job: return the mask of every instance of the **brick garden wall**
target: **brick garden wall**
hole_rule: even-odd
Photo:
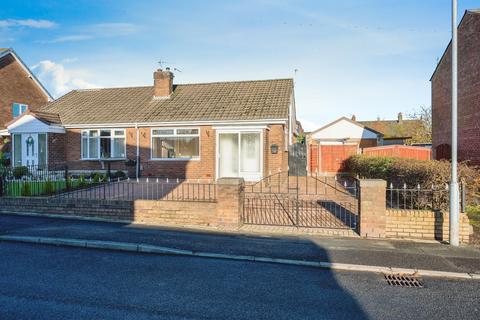
[[[0,213],[20,213],[51,214],[75,217],[100,218],[115,221],[133,221],[133,205],[131,201],[104,200],[84,199],[57,199],[38,197],[30,197],[4,198],[0,197]]]
[[[420,239],[429,240],[448,241],[449,237],[449,214],[444,212],[424,210],[398,210],[390,209],[386,211],[386,237],[393,238],[397,238]],[[460,214],[460,242],[468,244],[470,235],[473,231],[468,218],[465,214]]]
[[[178,201],[164,201],[142,200],[138,200],[134,202],[134,222],[139,223],[153,225],[197,226],[217,226],[216,219],[217,202],[200,202]]]

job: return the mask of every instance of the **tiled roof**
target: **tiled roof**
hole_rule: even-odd
[[[38,119],[48,124],[59,125],[61,124],[60,116],[56,113],[52,113],[39,111],[32,111],[28,113],[30,113]]]
[[[63,125],[74,124],[123,123],[144,122],[202,121],[247,120],[276,119],[287,119],[293,87],[293,79],[277,79],[267,80],[174,85],[174,90],[171,96],[165,99],[153,99],[153,86],[139,87],[75,90],[52,102],[40,109],[45,112],[58,113]]]
[[[415,132],[423,127],[423,122],[420,120],[400,120],[402,121],[394,120],[380,120],[376,121],[357,121],[367,127],[375,130],[383,134],[385,139],[394,138],[409,138],[413,136]]]

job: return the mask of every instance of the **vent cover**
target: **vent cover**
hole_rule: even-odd
[[[388,284],[392,286],[408,287],[412,287],[423,288],[424,286],[422,280],[418,278],[415,274],[410,275],[406,274],[384,274],[384,276]]]

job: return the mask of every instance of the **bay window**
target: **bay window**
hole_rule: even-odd
[[[152,147],[152,159],[199,159],[200,140],[199,129],[197,128],[187,128],[165,129],[160,128],[156,129],[152,129],[152,139],[151,143]]]
[[[92,130],[83,130],[81,134],[81,155],[82,159],[122,159],[126,158],[125,131],[124,129],[94,129]]]

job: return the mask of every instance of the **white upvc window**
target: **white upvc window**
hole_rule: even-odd
[[[155,160],[196,160],[200,159],[200,128],[151,128],[151,158]]]
[[[125,129],[92,129],[90,130],[82,130],[81,135],[81,158],[86,160],[105,159],[126,159],[126,140]]]
[[[17,118],[18,117],[27,111],[28,107],[28,105],[20,103],[13,103],[12,106],[12,114],[13,118]]]

